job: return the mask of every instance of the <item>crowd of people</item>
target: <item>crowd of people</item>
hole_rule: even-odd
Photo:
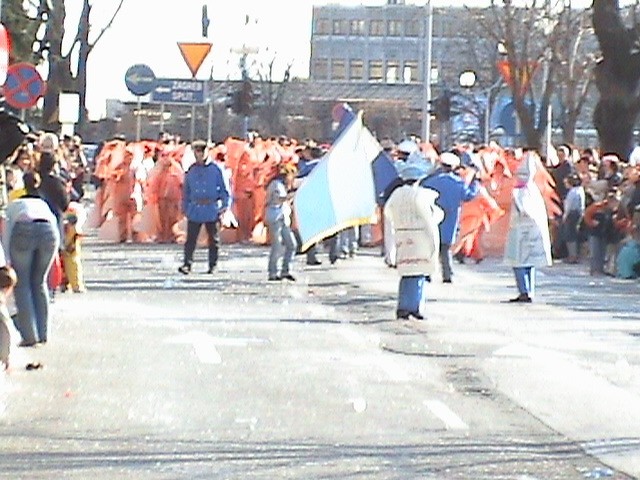
[[[11,317],[21,339],[19,346],[30,347],[48,342],[50,300],[55,291],[70,288],[79,294],[85,291],[79,248],[81,229],[82,206],[80,202],[84,194],[85,172],[89,166],[81,150],[81,140],[77,137],[64,136],[61,141],[54,133],[29,134],[22,143],[3,164],[0,177],[0,208],[2,220],[1,281],[2,286],[0,323],[4,324],[0,331],[0,363],[7,367],[9,356],[9,346],[7,317],[10,313],[7,306],[10,294],[15,304],[15,312]]]
[[[5,162],[2,241],[5,260],[0,267],[0,288],[6,297],[13,292],[17,313],[12,317],[24,347],[47,342],[50,297],[57,291],[86,292],[81,261],[83,229],[96,228],[100,239],[113,242],[150,242],[183,244],[183,261],[178,271],[185,275],[192,274],[196,245],[208,245],[207,274],[216,273],[220,243],[240,242],[271,245],[265,278],[270,282],[295,281],[294,258],[301,252],[293,206],[295,192],[330,148],[312,140],[298,141],[284,136],[264,138],[253,132],[247,140],[232,138],[211,145],[203,141],[186,142],[165,133],[152,141],[128,142],[120,136],[104,142],[91,163],[84,157],[80,138],[43,133],[28,136]],[[551,264],[552,256],[569,264],[588,263],[589,274],[636,278],[640,276],[640,164],[608,154],[601,157],[595,149],[580,150],[562,144],[542,158],[534,151],[502,148],[495,143],[481,146],[465,143],[444,151],[413,136],[396,144],[391,138],[380,139],[380,146],[397,173],[378,200],[377,221],[369,225],[345,228],[305,251],[308,266],[322,265],[319,255],[325,249],[330,263],[355,255],[359,245],[380,245],[384,261],[401,275],[396,318],[424,318],[426,286],[438,272],[443,283],[454,283],[454,261],[481,263],[487,249],[504,252],[505,263],[513,268],[518,295],[509,301],[528,303],[534,299],[535,268]],[[6,334],[0,327],[0,361],[7,365]],[[90,184],[95,190],[90,209],[85,211],[85,192]],[[0,323],[9,321],[3,306]]]

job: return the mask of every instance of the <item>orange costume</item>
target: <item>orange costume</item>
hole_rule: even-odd
[[[157,233],[156,240],[161,243],[171,243],[175,241],[173,230],[174,225],[181,219],[182,190],[184,178],[184,173],[178,161],[171,155],[167,153],[161,153],[159,159],[149,175],[146,185],[148,206],[156,211],[157,225]]]
[[[256,189],[256,180],[254,171],[257,161],[255,150],[251,147],[244,150],[239,159],[232,178],[233,200],[233,210],[239,224],[238,230],[239,230],[238,240],[242,242],[248,241],[252,238],[253,229],[255,225],[254,204],[254,192]]]
[[[513,177],[511,172],[515,171],[520,161],[520,154],[512,151],[506,151],[495,146],[480,153],[484,170],[483,187],[477,197],[473,200],[464,204],[461,214],[460,229],[460,238],[453,251],[458,252],[477,260],[481,259],[485,254],[491,256],[503,256],[509,225],[509,213],[511,206],[511,196],[516,181]],[[533,179],[542,193],[549,216],[555,215],[559,210],[557,195],[553,187],[553,179],[544,167],[540,164]]]

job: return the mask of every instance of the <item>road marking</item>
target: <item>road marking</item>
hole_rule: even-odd
[[[205,333],[199,332],[192,332],[166,340],[165,343],[174,344],[189,344],[193,345],[194,353],[201,363],[208,364],[222,364],[222,359],[216,348],[214,339]]]
[[[437,400],[431,400],[423,402],[431,412],[433,414],[444,423],[446,428],[449,430],[468,430],[468,426],[462,419],[443,403]]]
[[[173,344],[189,344],[193,345],[195,355],[203,364],[222,364],[222,359],[215,346],[228,346],[245,347],[254,344],[259,345],[269,343],[267,339],[243,337],[213,337],[203,332],[191,332],[178,336],[167,339],[164,343]]]

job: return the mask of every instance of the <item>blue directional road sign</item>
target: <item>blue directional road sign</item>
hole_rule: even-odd
[[[155,88],[157,80],[153,71],[150,67],[144,64],[137,64],[130,67],[125,74],[125,83],[128,89],[136,96],[142,96],[147,94]]]
[[[205,82],[197,80],[173,79],[167,79],[159,78],[157,85],[151,95],[151,101],[156,103],[177,104],[201,104],[205,103]]]

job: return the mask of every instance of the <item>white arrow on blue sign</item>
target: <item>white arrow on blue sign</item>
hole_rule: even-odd
[[[125,83],[128,89],[136,96],[142,96],[147,94],[153,90],[156,86],[157,80],[153,71],[148,65],[142,64],[137,64],[130,67],[125,74]]]
[[[192,105],[205,103],[205,82],[198,80],[172,79],[158,78],[156,86],[151,95],[151,101],[156,103],[175,104],[188,104]]]

